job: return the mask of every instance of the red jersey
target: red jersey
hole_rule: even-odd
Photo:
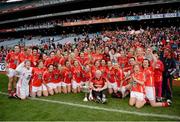
[[[134,82],[132,86],[132,91],[144,93],[144,85],[142,85],[136,82]],[[133,76],[138,80],[142,82],[146,82],[145,81],[144,73],[143,72],[139,72],[137,75],[137,73],[133,73],[132,76],[133,78]]]
[[[61,58],[62,57],[55,56],[53,60],[55,61],[53,61],[54,65],[58,65]]]
[[[32,65],[31,63],[32,67],[35,67],[37,64],[39,60],[39,54],[35,55],[33,55],[32,54],[31,59]]]
[[[22,51],[19,55],[20,62],[22,62],[26,60],[28,60],[32,61],[32,55],[25,55]]]
[[[124,77],[123,71],[120,69],[115,69],[115,73],[116,81],[119,88],[120,86],[120,85]],[[124,84],[123,86],[127,85],[127,82],[126,85],[124,81],[123,85]]]
[[[145,86],[154,86],[154,73],[152,68],[150,67],[145,69],[144,68],[145,82]]]
[[[95,72],[98,70],[100,70],[100,67],[95,67],[94,64],[91,68],[91,70],[93,77],[95,76]]]
[[[72,75],[72,73],[71,68],[64,67],[63,71],[64,81],[66,83],[71,83]]]
[[[106,75],[109,82],[114,83],[116,82],[115,69],[113,68],[107,68],[106,73],[108,75]]]
[[[157,82],[162,81],[162,74],[164,70],[164,66],[162,62],[163,61],[157,60],[157,63],[155,64],[154,73],[154,78],[155,82]]]
[[[123,68],[127,66],[128,64],[128,58],[126,57],[119,57],[118,60],[118,62],[121,68]]]
[[[95,61],[103,59],[103,56],[100,54],[94,54],[93,57]]]
[[[42,85],[43,77],[42,79],[43,75],[43,74],[45,70],[44,68],[38,68],[34,67],[32,73],[33,74],[32,77],[31,83],[32,81],[32,86],[38,87]]]
[[[89,72],[83,71],[83,80],[84,82],[89,81],[92,79],[92,74],[90,70]]]
[[[142,63],[144,59],[144,57],[142,56],[138,56],[137,58],[137,62],[141,64],[142,64]]]
[[[99,79],[98,79],[94,77],[95,78],[92,78],[91,82],[92,82],[94,87],[97,88],[103,88],[106,82],[106,79],[102,77]]]
[[[82,80],[82,69],[79,65],[78,67],[72,67],[73,80],[74,80],[78,83],[80,83]]]
[[[102,73],[102,76],[105,77],[107,76],[106,70],[107,72],[107,66],[100,66],[100,68],[99,68]]]
[[[85,61],[86,63],[88,59],[86,58],[77,57],[76,59],[82,64],[80,65],[85,65]]]
[[[43,74],[43,80],[46,84],[52,82],[53,80],[53,72],[45,71]]]
[[[54,64],[54,59],[52,58],[48,58],[45,62],[44,64],[46,68],[47,67],[51,64]]]
[[[61,57],[59,60],[59,64],[64,65],[66,60],[64,57]]]
[[[55,69],[53,71],[53,83],[58,83],[62,81],[62,75],[60,71],[61,70]]]
[[[8,68],[16,69],[17,65],[21,64],[20,63],[20,61],[19,57],[20,53],[11,52],[7,54],[6,59],[5,59],[8,64]]]

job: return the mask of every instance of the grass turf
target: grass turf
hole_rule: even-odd
[[[150,120],[164,120],[168,121],[174,119],[160,118],[158,117],[140,116],[128,114],[115,112],[109,112],[100,110],[96,110],[66,105],[53,103],[49,103],[41,101],[29,100],[22,101],[14,99],[8,99],[7,96],[3,95],[0,94],[0,121],[7,120],[11,121],[13,120],[17,121],[24,120],[42,120],[46,121],[51,120],[57,120],[76,121],[87,120],[94,121],[98,121],[103,120],[101,121],[130,120],[128,121],[135,120],[147,121]],[[41,97],[44,99],[60,101],[75,103],[92,106],[96,106],[106,108],[110,108],[131,111],[135,111],[145,113],[162,114],[180,116],[180,87],[174,87],[174,97],[173,104],[171,107],[163,108],[153,108],[149,105],[145,105],[142,109],[137,109],[134,107],[129,107],[128,102],[129,98],[124,99],[122,100],[108,97],[108,103],[106,104],[99,104],[92,102],[84,102],[82,101],[84,96],[83,93],[77,94],[58,94],[53,96],[45,97]],[[6,76],[4,75],[0,75],[0,91],[5,92],[7,92],[7,84],[8,80]]]

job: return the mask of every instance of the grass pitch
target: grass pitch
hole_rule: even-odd
[[[52,120],[61,121],[124,121],[138,121],[136,120],[145,121],[155,121],[160,120],[169,121],[178,120],[178,118],[169,118],[166,116],[175,116],[180,118],[180,87],[174,87],[173,92],[174,90],[173,103],[171,107],[163,108],[153,108],[149,105],[145,105],[142,109],[137,109],[134,107],[129,107],[128,102],[129,98],[121,99],[112,98],[108,96],[108,104],[100,104],[92,102],[83,102],[84,95],[83,93],[77,94],[59,94],[52,96],[46,97],[42,97],[38,100],[27,100],[23,101],[15,99],[8,99],[7,95],[0,94],[0,121],[20,121],[31,120],[54,121]],[[62,102],[75,104],[102,108],[109,109],[118,110],[122,110],[121,112],[92,109],[77,106],[69,105],[58,103],[58,101]],[[8,80],[5,75],[0,75],[0,92],[7,92],[7,86]],[[153,114],[161,116],[161,117],[148,116],[144,116],[126,113],[126,111],[132,112],[137,113],[135,112]],[[53,102],[47,102],[40,100],[43,99],[51,101]]]

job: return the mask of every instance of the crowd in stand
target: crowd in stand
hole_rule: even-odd
[[[60,24],[67,22],[77,22],[85,20],[95,20],[109,18],[113,18],[129,16],[137,16],[144,15],[157,14],[168,13],[172,13],[180,11],[180,8],[178,7],[170,7],[166,8],[161,8],[143,9],[142,10],[140,9],[127,10],[123,10],[123,11],[120,9],[113,10],[100,12],[88,13],[84,13],[84,15],[77,15],[77,14],[57,19],[43,21],[35,22],[36,23],[31,22],[28,24],[21,25],[21,26],[17,28],[21,28],[36,27],[45,26],[49,26],[53,25]]]
[[[88,37],[88,33],[86,38],[80,38],[76,39],[75,43],[67,43],[64,45],[56,45],[50,46],[46,44],[35,47],[23,47],[15,46],[13,50],[9,51],[6,57],[7,69],[7,74],[9,78],[8,89],[9,97],[17,97],[21,99],[25,99],[29,96],[34,97],[47,96],[62,93],[66,94],[71,92],[76,93],[84,91],[85,95],[84,101],[91,100],[96,100],[94,101],[105,103],[107,98],[107,93],[115,97],[126,97],[130,94],[129,105],[139,108],[143,107],[145,103],[150,103],[151,106],[156,107],[162,106],[163,107],[170,106],[172,102],[172,79],[180,77],[180,35],[180,28],[174,27],[167,28],[153,28],[141,29],[137,31],[128,28],[128,30],[103,31],[91,38]],[[17,82],[16,77],[20,77]]]

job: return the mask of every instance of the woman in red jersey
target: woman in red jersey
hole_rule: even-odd
[[[69,93],[71,92],[71,86],[72,72],[71,66],[68,60],[67,62],[66,60],[65,65],[62,70],[64,79],[62,83],[62,89],[63,93],[66,93],[64,94]]]
[[[154,73],[153,69],[150,65],[150,61],[148,59],[144,59],[143,64],[145,79],[145,95],[146,97],[149,101],[151,106],[154,107],[166,107],[170,105],[170,103],[166,102],[156,102],[155,88],[154,85]]]
[[[107,68],[106,61],[103,59],[102,61],[101,59],[101,64],[100,69],[102,73],[102,75],[105,79],[106,76],[106,74]]]
[[[9,79],[8,86],[8,93],[9,97],[10,97],[14,96],[12,95],[16,93],[16,84],[17,80],[15,68],[16,70],[16,68],[20,63],[19,54],[20,56],[20,47],[17,45],[14,46],[14,51],[8,53],[5,60],[6,62],[6,67],[7,75]],[[13,85],[14,87],[14,91],[12,91]]]
[[[53,85],[54,83],[53,88],[55,93],[58,94],[56,93],[61,93],[61,86],[63,78],[62,75],[62,71],[61,73],[62,69],[60,72],[61,66],[57,65],[54,66],[53,75]]]
[[[43,62],[41,59],[38,63],[38,67],[34,67],[32,71],[32,81],[31,79],[32,89],[31,96],[34,97],[38,96],[38,97],[42,96],[42,84],[43,80],[42,77],[45,70],[43,63]]]
[[[53,73],[54,67],[51,63],[48,67],[48,68],[43,74],[43,86],[42,84],[43,90],[43,95],[46,96],[50,95],[54,95],[54,92],[53,87],[54,89],[53,85],[54,87],[53,80]]]
[[[72,72],[73,76],[72,81],[72,89],[73,93],[77,93],[81,92],[81,88],[82,76],[82,69],[77,60],[74,61],[74,66],[72,68]]]
[[[107,73],[106,78],[108,82],[108,88],[109,94],[116,93],[117,93],[117,83],[115,74],[115,70],[113,66],[112,65],[111,61],[108,61],[107,64],[108,68],[107,66],[106,75]]]
[[[145,80],[144,73],[140,71],[140,67],[137,63],[133,68],[134,72],[131,76],[132,76],[131,82],[132,84],[132,86],[130,94],[129,104],[130,106],[134,106],[134,104],[136,108],[140,108],[144,106],[145,102],[146,104],[144,97],[145,99],[144,90],[144,84]]]

